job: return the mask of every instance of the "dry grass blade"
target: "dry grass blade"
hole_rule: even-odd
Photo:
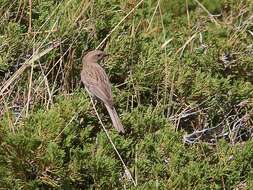
[[[187,45],[196,37],[197,33],[196,33],[190,37],[185,43],[184,45],[177,50],[176,55],[180,52],[181,52],[180,55],[181,58],[182,56],[182,55]]]
[[[89,94],[93,107],[94,110],[99,120],[99,122],[101,125],[106,135],[110,142],[113,147],[113,148],[115,151],[123,166],[125,171],[125,173],[128,179],[131,180],[135,187],[136,185],[136,183],[134,179],[131,174],[130,170],[129,170],[121,156],[112,140],[110,136],[101,119],[98,113],[92,98],[90,94]]]
[[[129,13],[120,20],[120,21],[110,32],[101,42],[96,48],[97,49],[99,49],[104,43],[111,35],[119,26],[129,15],[131,15],[132,12],[140,5],[141,5],[141,3],[145,0],[141,0],[136,6],[131,9],[131,11],[129,11]]]
[[[160,2],[160,0],[158,0],[157,4],[155,8],[155,11],[154,11],[152,16],[148,27],[146,31],[148,31],[151,27],[153,20],[158,8],[159,8]]]
[[[165,49],[165,47],[174,39],[172,38],[171,38],[167,40],[161,45],[161,49]]]
[[[211,21],[217,25],[219,25],[219,24],[212,14],[206,9],[206,7],[197,0],[193,0],[208,14],[209,18],[210,16]]]
[[[14,73],[5,83],[1,88],[0,95],[0,97],[1,99],[5,91],[19,76],[35,61],[41,58],[41,57],[45,55],[60,45],[61,42],[55,42],[48,48],[42,51],[43,52],[36,53],[29,59]]]
[[[29,24],[28,33],[31,33],[32,31],[32,0],[29,0]]]

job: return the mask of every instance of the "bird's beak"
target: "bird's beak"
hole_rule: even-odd
[[[102,59],[105,61],[107,61],[109,56],[110,55],[106,53],[104,54]]]
[[[108,57],[110,54],[105,53],[104,56],[104,57]]]

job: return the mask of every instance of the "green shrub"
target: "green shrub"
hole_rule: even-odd
[[[28,1],[5,1],[0,1],[0,80],[1,88],[14,73],[20,74],[0,96],[0,189],[226,189],[253,189],[252,158],[252,123],[253,95],[252,24],[251,20],[253,3],[249,0],[239,1],[218,0],[213,1],[203,0],[200,6],[196,1],[186,0],[155,1],[151,0],[145,1],[137,7],[137,1],[93,1],[69,0],[55,1],[51,0],[34,1],[30,10]],[[124,135],[117,134],[102,103],[96,105],[101,118],[137,185],[127,178],[121,162],[110,143],[99,122],[88,97],[80,85],[81,55],[90,49],[94,49],[108,36],[107,40],[98,48],[103,49],[111,55],[106,62],[101,63],[108,74],[111,82],[116,107],[126,131]],[[34,62],[32,66],[23,71],[18,70],[36,51],[40,52],[48,48],[55,41],[62,41],[62,44]],[[122,18],[130,12],[135,6],[135,10],[119,24]]]

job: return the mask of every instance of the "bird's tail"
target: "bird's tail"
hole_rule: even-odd
[[[112,121],[113,125],[119,133],[124,133],[125,131],[122,124],[120,119],[117,113],[115,108],[113,107],[111,107],[105,104],[105,105],[110,116]]]

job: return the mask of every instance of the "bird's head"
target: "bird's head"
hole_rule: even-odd
[[[82,61],[83,59],[83,64],[84,62],[87,63],[92,63],[96,62],[95,63],[100,61],[104,59],[104,58],[109,55],[103,51],[99,50],[94,50],[89,52],[85,55],[84,54]]]

